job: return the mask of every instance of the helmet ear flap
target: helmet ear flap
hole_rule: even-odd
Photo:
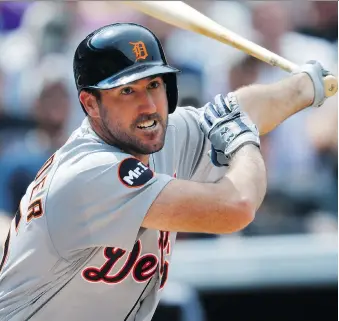
[[[166,84],[166,88],[168,104],[168,110],[169,114],[173,113],[177,107],[178,99],[177,76],[173,73],[168,73],[170,74],[164,74],[163,77],[164,83]]]

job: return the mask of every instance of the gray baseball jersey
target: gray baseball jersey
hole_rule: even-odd
[[[142,228],[141,224],[150,206],[167,183],[176,178],[205,182],[214,181],[225,175],[225,169],[212,166],[207,155],[209,146],[198,125],[199,110],[189,107],[180,107],[170,116],[164,148],[159,152],[151,155],[149,164],[145,164],[120,150],[103,142],[92,130],[86,118],[61,149],[48,159],[26,191],[16,215],[11,224],[10,232],[5,244],[5,250],[0,265],[0,320],[50,320],[86,320],[146,321],[152,318],[171,269],[170,261],[177,233]]]

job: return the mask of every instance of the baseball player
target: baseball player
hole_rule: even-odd
[[[217,95],[213,101],[198,109],[187,107],[176,108],[178,95],[176,77],[178,70],[168,65],[160,42],[152,32],[139,25],[127,23],[104,26],[90,34],[79,44],[74,57],[74,74],[80,102],[86,116],[80,127],[75,130],[63,147],[48,159],[26,191],[9,231],[0,265],[0,319],[18,321],[26,320],[137,321],[151,320],[171,270],[171,259],[177,232],[230,233],[241,230],[251,222],[264,197],[266,189],[266,176],[264,163],[261,155],[259,134],[269,131],[295,112],[309,106],[320,106],[325,99],[322,78],[325,73],[319,63],[306,63],[301,72],[273,85],[253,85],[225,95]]]

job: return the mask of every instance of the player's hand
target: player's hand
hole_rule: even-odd
[[[228,166],[232,157],[238,149],[247,144],[253,144],[260,147],[259,133],[256,126],[245,113],[241,111],[234,94],[230,92],[225,98],[221,95],[216,95],[214,104],[210,103],[206,104],[204,112],[201,116],[199,122],[200,127],[206,136],[212,143],[211,157],[212,163],[216,166]]]
[[[311,79],[313,83],[314,91],[314,99],[312,105],[309,107],[319,107],[323,104],[327,97],[325,95],[325,91],[323,78],[331,73],[329,71],[324,69],[322,65],[317,61],[313,60],[309,61],[300,67],[300,70],[293,72],[293,74],[298,74],[296,73],[304,72],[308,74]]]

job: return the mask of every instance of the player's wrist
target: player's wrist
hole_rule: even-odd
[[[304,64],[305,65],[300,66],[300,70],[293,73],[296,74],[300,74],[304,76],[301,80],[301,82],[304,82],[301,91],[303,93],[306,100],[307,101],[306,106],[315,107],[319,107],[323,104],[326,99],[325,92],[324,81],[323,77],[324,77],[330,74],[328,70],[324,69],[322,65],[318,61],[311,60]],[[309,104],[310,95],[312,98]]]
[[[311,78],[307,73],[303,72],[293,75],[294,79],[295,78],[297,91],[302,105],[305,109],[306,108],[312,105],[314,101],[315,95],[314,86]]]
[[[229,165],[229,169],[232,170],[239,166],[239,165],[243,164],[243,160],[251,160],[262,159],[262,154],[260,148],[261,147],[255,144],[247,143],[238,148],[236,152],[234,153],[232,158],[230,160]]]
[[[237,152],[242,148],[250,145],[255,146],[260,149],[260,140],[259,135],[256,135],[252,132],[245,132],[237,139],[232,142],[227,146],[225,151],[224,153],[228,159],[232,159]]]
[[[249,155],[256,154],[261,154],[260,147],[261,146],[255,143],[247,142],[246,143],[240,146],[239,147],[234,153],[233,155],[233,159],[237,157],[238,155],[245,154]]]

